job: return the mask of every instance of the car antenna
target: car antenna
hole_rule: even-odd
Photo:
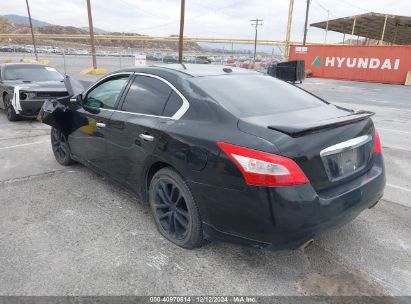
[[[184,63],[180,63],[181,65],[184,69],[185,70],[187,70],[186,65],[185,67]]]

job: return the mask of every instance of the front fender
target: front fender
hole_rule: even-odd
[[[38,116],[38,120],[45,124],[49,125],[57,129],[61,130],[66,137],[74,131],[81,127],[88,125],[88,120],[84,117],[78,114],[76,110],[77,105],[66,105],[62,103],[57,100],[46,100],[43,105],[40,111]]]

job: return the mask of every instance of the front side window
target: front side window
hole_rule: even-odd
[[[117,101],[122,91],[128,80],[128,76],[117,78],[106,81],[95,88],[88,93],[85,101],[84,105],[95,108],[99,108],[114,109]]]
[[[141,114],[155,115],[158,116],[162,115],[165,104],[172,90],[167,84],[160,80],[152,77],[144,76],[137,76],[132,83],[123,103],[122,110],[124,111]]]

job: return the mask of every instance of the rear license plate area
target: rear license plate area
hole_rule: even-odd
[[[354,174],[364,169],[367,165],[370,159],[372,149],[371,142],[368,143],[352,149],[325,156],[321,156],[328,176],[331,181],[339,180]]]

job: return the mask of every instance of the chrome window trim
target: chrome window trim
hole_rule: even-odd
[[[357,137],[337,144],[326,148],[320,151],[320,156],[323,157],[355,149],[371,141],[373,136],[369,135],[362,135],[364,136]]]
[[[140,113],[128,112],[120,110],[119,111],[127,113],[141,115],[145,116],[162,118],[166,118],[174,120],[178,120],[186,113],[189,108],[190,105],[188,101],[183,94],[168,81],[165,79],[159,76],[151,74],[145,73],[135,72],[134,75],[139,76],[144,76],[153,78],[157,79],[161,81],[167,85],[182,99],[183,103],[181,107],[175,112],[173,116],[169,117],[170,116],[161,116],[146,114]]]
[[[85,90],[83,94],[81,94],[81,95],[83,99],[87,97],[90,92],[110,78],[114,78],[117,76],[126,76],[131,77],[129,76],[133,74],[133,72],[117,72],[119,73],[115,73],[107,75],[101,78],[95,83],[90,86]],[[70,101],[74,100],[76,100],[71,98]],[[121,92],[120,90],[120,94],[123,90],[123,88]],[[101,109],[105,109],[103,108],[98,108]]]
[[[89,92],[109,78],[119,76],[129,76],[133,74],[133,72],[118,72],[120,73],[115,73],[107,75],[101,78],[95,83],[90,86],[86,89],[84,94],[85,96],[89,94]]]
[[[147,114],[137,113],[125,111],[120,110],[116,109],[111,109],[99,108],[99,110],[101,110],[111,112],[115,112],[128,114],[142,116],[153,117],[166,119],[175,120],[177,120],[172,118],[173,117],[162,116]]]
[[[119,109],[111,109],[99,108],[99,109],[107,111],[125,113],[134,115],[151,117],[162,118],[174,120],[178,120],[186,113],[190,106],[188,101],[183,94],[168,81],[161,77],[153,74],[138,72],[120,72],[118,73],[111,74],[102,78],[95,84],[89,87],[86,91],[86,96],[93,89],[99,85],[107,79],[112,77],[124,75],[129,75],[144,76],[153,78],[157,79],[161,81],[167,85],[182,99],[183,103],[181,107],[175,112],[173,116],[162,116],[147,114],[124,111]]]

